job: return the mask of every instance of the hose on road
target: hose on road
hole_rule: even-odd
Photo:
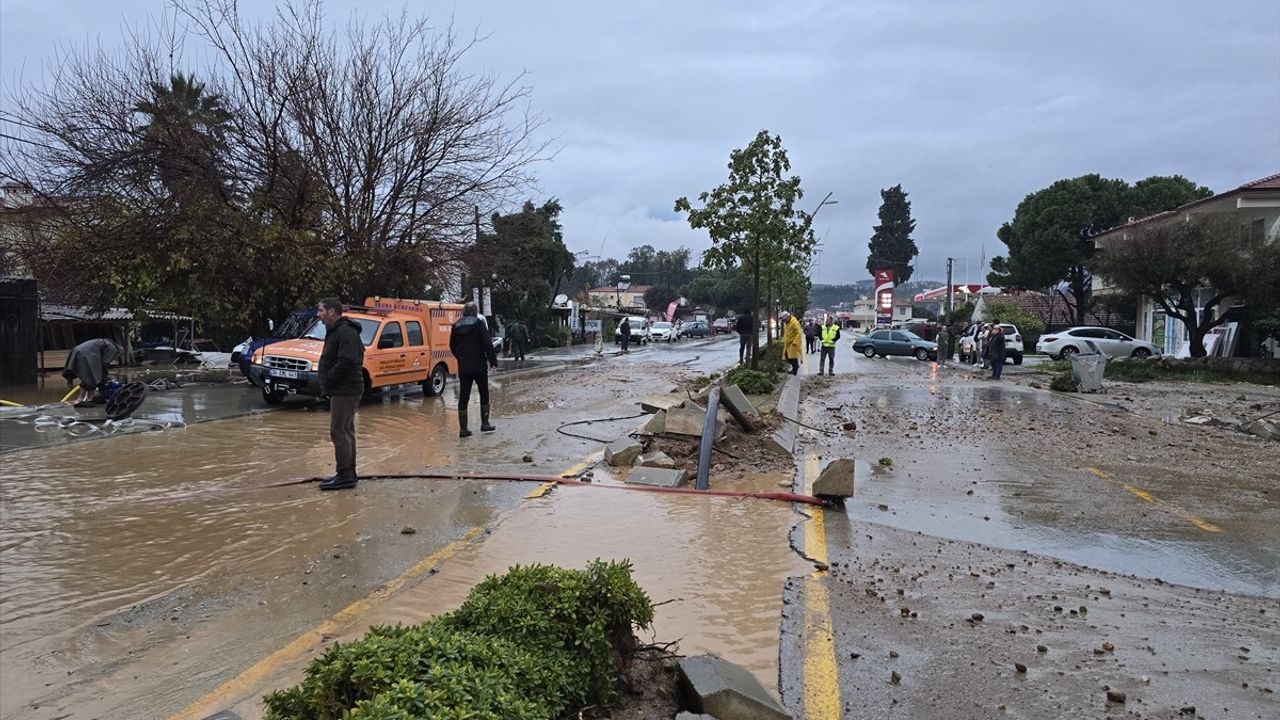
[[[387,474],[379,473],[361,477],[360,480],[391,479],[463,480],[479,480],[554,483],[558,485],[655,493],[694,495],[754,499],[822,506],[826,504],[822,499],[813,496],[784,492],[759,492],[724,490],[699,490],[687,487],[668,488],[637,485],[610,485],[551,475],[536,475],[501,473],[449,472],[432,472]],[[321,481],[327,478],[314,477],[263,486],[269,488],[304,484]]]
[[[637,414],[622,416],[603,418],[574,421],[563,424],[556,428],[556,432],[566,436],[603,443],[608,443],[613,440],[602,439],[591,436],[566,431],[564,428],[580,425],[633,419],[637,419],[648,414],[643,412]]]

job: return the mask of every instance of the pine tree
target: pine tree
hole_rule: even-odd
[[[866,266],[869,274],[881,269],[892,269],[895,274],[895,284],[900,285],[909,281],[913,271],[911,263],[919,251],[911,235],[915,227],[915,222],[911,217],[908,196],[900,184],[881,191],[882,203],[879,209],[879,224],[874,227],[874,233],[869,242],[869,254]]]

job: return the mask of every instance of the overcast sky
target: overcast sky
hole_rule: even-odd
[[[527,70],[535,109],[547,118],[546,135],[557,137],[558,156],[538,168],[542,197],[559,196],[570,249],[620,258],[634,245],[705,250],[709,240],[672,211],[674,198],[707,190],[726,179],[728,152],[745,145],[762,127],[781,135],[806,192],[805,210],[831,191],[839,204],[823,207],[815,223],[826,252],[814,282],[852,282],[867,277],[864,265],[882,189],[901,182],[910,197],[920,252],[918,277],[942,279],[947,255],[960,258],[957,281],[979,281],[978,261],[1004,252],[994,233],[1025,195],[1062,178],[1093,172],[1134,181],[1154,174],[1182,174],[1219,192],[1280,171],[1280,3],[1275,0],[1120,2],[937,1],[645,2],[547,2],[471,0],[464,3],[413,3],[410,7],[490,35],[467,62],[509,76]],[[137,26],[166,9],[163,0],[0,0],[0,74],[8,86],[19,68],[32,81],[59,43],[119,44],[123,22]],[[329,16],[341,23],[354,8],[376,15],[400,9],[398,1],[328,2]]]

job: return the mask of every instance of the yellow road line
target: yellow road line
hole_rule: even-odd
[[[835,653],[835,640],[831,622],[829,590],[824,582],[825,570],[817,570],[806,577],[805,598],[805,621],[802,638],[804,658],[803,669],[803,716],[808,720],[838,720],[841,716],[841,701]],[[812,515],[805,525],[804,536],[805,556],[826,567],[828,560],[824,508],[814,507],[809,509]],[[811,494],[812,483],[819,475],[819,458],[811,454],[805,459],[804,480],[804,493]]]
[[[1202,530],[1215,533],[1221,531],[1220,527],[1196,515],[1183,510],[1164,501],[1142,488],[1116,480],[1110,473],[1094,467],[1089,467],[1088,470],[1096,477],[1119,485],[1125,490],[1142,500],[1157,506],[1166,511],[1187,521]]]
[[[355,621],[376,603],[392,595],[409,582],[425,574],[458,552],[465,546],[484,533],[484,527],[472,527],[461,537],[429,555],[395,578],[369,595],[352,603],[331,617],[196,701],[173,717],[198,719],[218,711],[223,704],[240,700],[272,672],[303,655],[310,648],[323,642],[325,635],[334,635]]]

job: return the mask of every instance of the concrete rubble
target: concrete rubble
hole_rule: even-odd
[[[706,417],[706,411],[701,409],[674,408],[666,412],[664,433],[695,437],[701,437]],[[716,439],[723,438],[726,429],[724,421],[716,420]]]
[[[660,451],[643,453],[636,458],[633,464],[638,467],[649,467],[670,469],[675,467],[675,461],[667,453]]]
[[[616,440],[606,445],[604,455],[605,462],[612,466],[631,466],[644,451],[644,446],[638,441],[628,436]]]
[[[792,716],[769,692],[752,673],[741,667],[718,657],[704,655],[683,658],[679,664],[680,683],[685,706],[696,712],[709,714],[719,720],[791,720]]]
[[[1251,434],[1266,440],[1280,440],[1280,421],[1260,418],[1252,421],[1242,426],[1243,430]]]
[[[687,470],[676,468],[664,468],[640,466],[634,468],[625,480],[626,483],[659,487],[673,488],[681,485],[687,481],[690,475]]]
[[[640,401],[641,410],[646,413],[656,413],[673,409],[685,407],[686,400],[674,394],[668,394],[666,395],[652,395],[647,397]]]
[[[842,458],[833,461],[824,467],[812,487],[812,493],[815,497],[844,499],[854,496],[854,483],[855,461],[850,458]]]
[[[729,412],[743,429],[748,432],[754,432],[760,421],[758,411],[737,385],[731,385],[722,389],[721,403]]]

